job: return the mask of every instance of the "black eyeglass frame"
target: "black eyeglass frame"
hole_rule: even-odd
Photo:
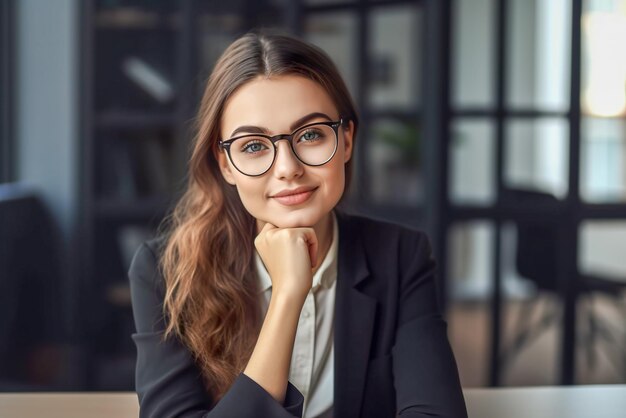
[[[321,166],[329,162],[334,156],[338,148],[339,139],[339,135],[338,131],[339,127],[344,125],[349,120],[341,118],[337,121],[329,121],[315,122],[301,126],[296,129],[290,134],[280,134],[273,136],[262,134],[247,134],[239,136],[226,140],[218,140],[218,146],[220,151],[226,151],[229,159],[235,168],[241,173],[247,176],[254,177],[262,176],[270,170],[275,162],[278,150],[276,142],[280,140],[287,139],[293,154],[300,162],[308,166],[316,167]],[[246,137],[262,137],[268,139],[272,144],[274,148],[273,160],[266,170],[259,174],[254,174],[252,175],[244,172],[238,168],[231,158],[230,147],[234,141]],[[323,125],[330,126],[333,130],[335,134],[335,147],[330,157],[325,161],[319,164],[309,164],[305,162],[299,157],[294,148],[293,141],[293,137],[297,132],[315,125]]]

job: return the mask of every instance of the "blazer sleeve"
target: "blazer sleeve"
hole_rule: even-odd
[[[411,231],[404,235],[400,253],[402,269],[400,287],[400,299],[395,344],[392,350],[392,356],[398,414],[402,417],[433,417],[466,418],[467,414],[455,360],[447,335],[447,324],[438,309],[435,275],[436,265],[428,238],[423,232]]]
[[[132,336],[137,349],[135,384],[140,406],[140,417],[163,418],[177,417],[194,418],[204,417],[209,418],[222,417],[252,418],[262,416],[282,418],[301,417],[304,399],[301,393],[289,381],[284,406],[276,401],[272,396],[253,380],[243,373],[239,374],[230,388],[220,401],[212,407],[213,403],[209,393],[205,389],[200,370],[188,349],[176,338],[163,339],[165,324],[163,312],[163,281],[157,266],[157,258],[153,249],[144,242],[136,252],[128,272],[130,283],[132,305],[136,331]]]

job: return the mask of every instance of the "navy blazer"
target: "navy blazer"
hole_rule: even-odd
[[[463,418],[467,415],[455,361],[447,336],[447,325],[437,306],[435,275],[436,265],[427,236],[422,232],[391,223],[336,211],[339,233],[334,335],[334,418],[426,417]],[[141,417],[231,417],[235,418],[284,417],[301,417],[304,396],[289,381],[284,404],[280,404],[252,379],[241,373],[221,400],[211,409],[213,403],[203,385],[199,369],[187,348],[176,337],[161,342],[165,326],[162,309],[164,291],[163,279],[155,265],[164,239],[158,238],[146,242],[137,250],[129,270],[133,310],[137,332],[131,335],[137,346],[136,389],[139,399]]]

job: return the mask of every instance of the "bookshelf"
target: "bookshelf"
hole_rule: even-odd
[[[132,256],[142,241],[155,235],[157,226],[180,196],[186,183],[186,166],[192,132],[192,120],[201,96],[205,81],[219,55],[232,40],[253,27],[282,27],[287,11],[281,1],[259,1],[209,2],[194,0],[87,0],[80,3],[80,66],[81,70],[80,119],[80,206],[79,249],[74,261],[80,278],[79,300],[74,315],[79,330],[77,336],[85,348],[84,365],[84,387],[88,390],[133,390],[135,351],[130,335],[134,330],[127,274]]]
[[[81,212],[79,269],[81,278],[81,300],[78,315],[81,340],[86,348],[85,365],[85,388],[96,390],[132,390],[135,354],[130,334],[134,332],[127,274],[132,256],[141,242],[155,235],[158,224],[172,206],[184,185],[186,160],[197,88],[194,84],[198,70],[194,62],[194,1],[89,0],[81,4],[81,179]]]

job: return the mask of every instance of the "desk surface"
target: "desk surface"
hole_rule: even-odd
[[[108,418],[116,417],[121,418],[137,418],[139,410],[136,393],[106,393],[102,392],[60,393],[0,393],[0,417],[5,418]]]
[[[592,385],[590,386],[544,387],[481,389],[466,389],[464,393],[470,418],[607,418],[626,418],[626,385]]]
[[[593,386],[548,387],[485,389],[468,389],[464,391],[470,418],[623,418],[626,414],[626,385],[595,385]],[[98,418],[103,417],[136,418],[138,414],[137,396],[132,393],[2,393],[0,397],[0,417],[13,418]]]

